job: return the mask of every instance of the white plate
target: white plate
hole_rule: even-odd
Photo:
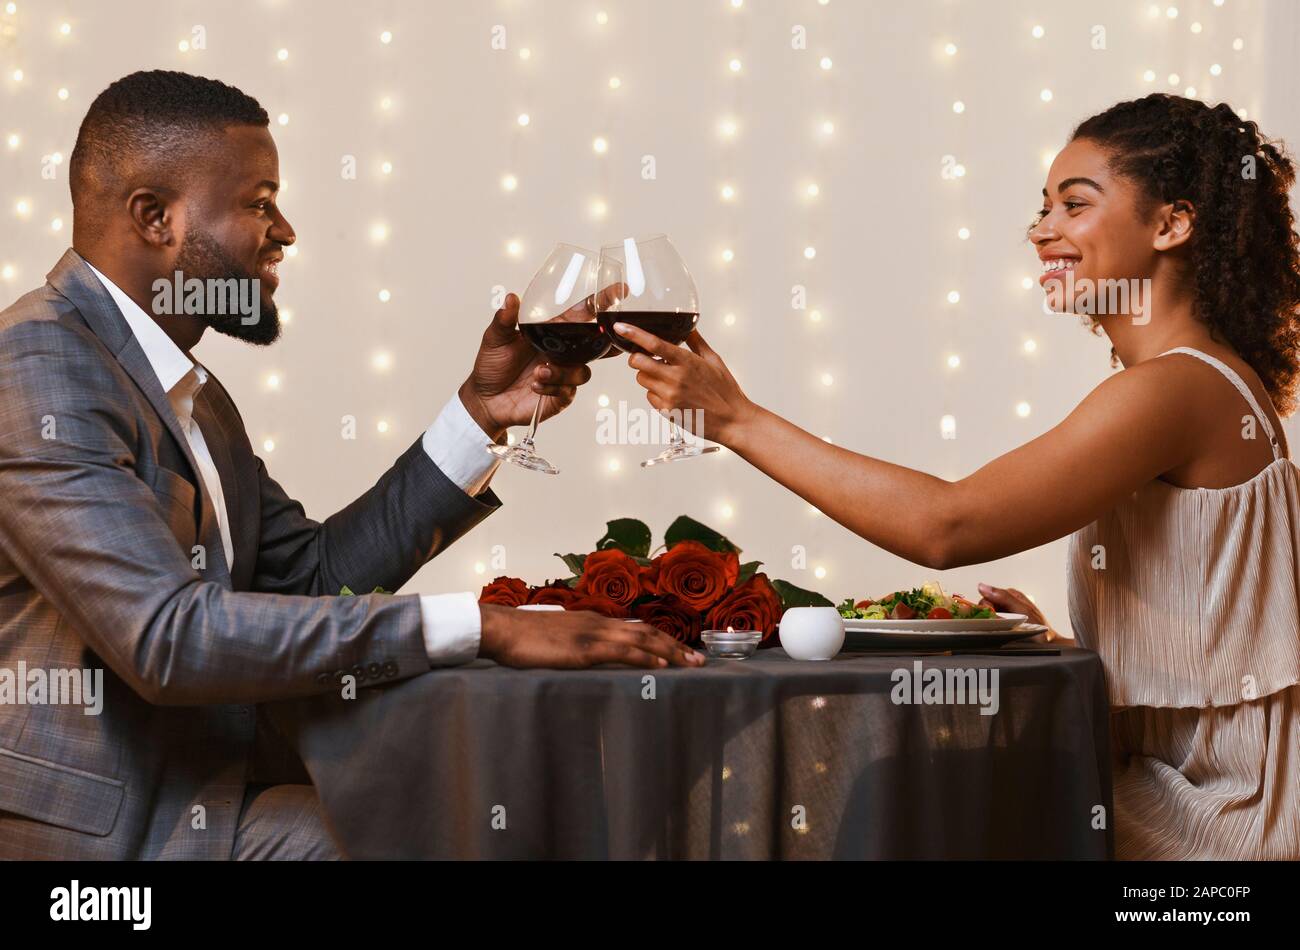
[[[921,632],[877,631],[846,631],[844,651],[879,649],[877,648],[914,649],[982,648],[997,647],[1044,632],[1049,628],[1045,626],[1025,623],[1010,630],[952,631],[934,630]]]
[[[844,619],[845,632],[913,633],[996,632],[1009,631],[1028,620],[1026,615],[1009,613],[998,613],[995,618],[961,620],[957,619],[935,620],[914,619],[910,620],[884,620]]]

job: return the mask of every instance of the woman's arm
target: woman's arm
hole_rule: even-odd
[[[955,483],[832,445],[747,399],[723,362],[696,331],[688,340],[689,352],[629,326],[626,335],[665,363],[637,353],[628,360],[657,411],[698,409],[704,437],[725,444],[756,467],[863,538],[905,559],[939,570],[996,559],[1049,542],[1086,525],[1142,485],[1189,459],[1194,439],[1184,421],[1192,399],[1187,380],[1173,361],[1150,361],[1111,377],[1095,389],[1063,422],[1045,434],[991,462]]]

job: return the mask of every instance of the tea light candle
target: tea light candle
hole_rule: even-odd
[[[710,656],[727,659],[743,659],[753,655],[762,639],[762,631],[735,631],[730,625],[725,631],[713,630],[702,631],[701,638],[708,650]]]

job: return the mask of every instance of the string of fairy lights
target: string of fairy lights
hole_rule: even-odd
[[[501,14],[508,35],[504,55],[514,63],[506,84],[487,95],[511,130],[501,163],[484,162],[480,172],[505,201],[520,205],[530,190],[552,187],[529,176],[531,143],[550,122],[529,103],[543,102],[548,57],[583,31],[596,49],[590,60],[604,96],[591,115],[589,189],[581,195],[586,218],[597,225],[606,219],[625,184],[637,173],[637,157],[620,148],[619,121],[628,95],[645,96],[629,72],[629,35],[615,33],[623,14],[616,0],[606,0],[607,6],[571,7],[586,25],[512,2]],[[97,90],[78,87],[71,45],[82,35],[76,16],[58,14],[53,3],[0,2],[0,95],[31,96],[60,110],[61,137],[34,135],[0,117],[0,153],[16,160],[3,182],[12,219],[0,259],[0,305],[12,300],[46,262],[11,256],[20,249],[46,252],[25,237],[37,231],[71,238],[65,186],[53,200],[33,182],[40,167],[63,167],[75,118]],[[966,198],[977,182],[988,183],[987,169],[965,163],[975,143],[971,125],[983,108],[968,77],[989,65],[987,50],[966,49],[960,29],[931,39],[950,155],[938,183],[957,219],[945,217],[940,246],[958,257],[953,286],[933,288],[934,334],[944,406],[936,435],[955,444],[944,449],[945,465],[955,470],[962,373],[971,369],[965,350],[973,338],[961,316],[979,299],[973,260],[982,235]],[[830,330],[835,320],[828,276],[820,272],[837,183],[828,173],[828,158],[852,113],[837,77],[834,26],[815,13],[842,0],[806,0],[805,14],[792,4],[781,13],[807,25],[806,53],[793,61],[821,78],[805,111],[805,164],[791,170],[790,180],[802,212],[788,249],[790,273],[807,288],[807,304],[794,315],[811,332]],[[756,152],[739,148],[750,110],[764,105],[747,101],[749,62],[773,38],[752,28],[751,18],[774,14],[747,0],[713,0],[735,19],[717,53],[717,75],[725,93],[717,116],[715,164],[695,171],[709,177],[720,212],[703,219],[717,229],[715,261],[722,273],[716,311],[709,300],[710,322],[733,328],[751,318],[740,310],[739,289],[751,249],[740,231],[740,209],[762,199],[740,159]],[[399,306],[400,275],[392,273],[386,246],[393,240],[394,188],[404,134],[395,66],[399,57],[427,54],[402,45],[401,3],[387,0],[366,21],[384,23],[356,38],[377,60],[357,80],[368,85],[372,111],[355,161],[376,216],[363,227],[371,253],[365,260],[375,323],[382,328]],[[1226,0],[1185,0],[1183,7],[1138,1],[1133,11],[1182,39],[1166,48],[1149,42],[1146,62],[1132,78],[1133,94],[1159,89],[1209,99],[1246,49],[1246,39],[1213,19]],[[271,109],[273,133],[293,134],[293,94],[306,83],[288,73],[300,59],[283,21],[272,24],[266,56],[276,108]],[[1035,392],[1040,351],[1036,273],[1010,277],[1027,298],[1018,350],[1024,363],[1025,392]],[[394,354],[390,343],[357,352],[391,406],[363,423],[383,437],[400,430],[391,409]],[[809,343],[809,388],[830,395],[838,394],[834,334],[824,333],[825,350]],[[204,38],[178,17],[173,52],[182,65],[205,53]],[[500,237],[504,259],[524,262],[544,249],[514,230]],[[1040,110],[1060,109],[1064,98],[1049,83],[1033,84],[1026,95]],[[1029,40],[1047,50],[1060,32],[1045,18],[1026,25]],[[282,394],[289,380],[279,367],[260,377],[267,394]],[[1034,407],[1026,395],[1007,408],[1014,418],[1029,419]],[[624,461],[612,453],[598,461],[605,474],[617,478]],[[725,522],[736,516],[736,504],[726,497],[715,504],[716,515]],[[275,451],[277,434],[259,433],[262,451]],[[286,257],[303,265],[305,250],[287,247]],[[1041,166],[1045,172],[1056,152],[1044,145]],[[819,580],[826,578],[829,562],[810,565]],[[281,322],[292,323],[293,307],[280,305]],[[597,393],[598,406],[609,406],[609,395]]]
[[[275,49],[272,70],[273,101],[281,104],[289,101],[289,86],[285,75],[291,56],[289,48],[281,46]],[[282,370],[272,369],[263,378],[264,389],[269,393],[275,394],[280,392],[283,384]],[[273,431],[263,431],[260,436],[260,450],[268,454],[275,451],[277,434]],[[287,112],[272,113],[272,120],[276,126],[278,136],[285,136],[291,120]],[[289,178],[282,167],[279,182],[278,202],[283,204],[290,185]],[[198,53],[192,49],[193,39],[178,41],[178,54]],[[292,320],[292,310],[287,314],[280,312],[281,322]],[[292,251],[295,257],[300,252],[296,246],[292,246],[285,251]],[[268,418],[279,418],[279,414],[273,412]]]
[[[749,54],[746,15],[731,16],[728,58],[710,70],[721,82],[724,88],[725,109],[718,121],[719,135],[717,145],[718,174],[711,183],[720,207],[722,246],[718,251],[716,265],[721,271],[721,307],[707,306],[702,298],[701,306],[726,328],[735,328],[740,319],[736,312],[737,286],[737,255],[746,255],[747,249],[740,241],[742,231],[740,209],[744,198],[737,183],[741,180],[741,157],[746,153],[737,147],[740,134],[738,116],[745,114],[747,81],[746,61]],[[722,523],[731,522],[737,515],[732,486],[733,474],[725,463],[717,467],[716,483],[721,490],[721,496],[714,503],[715,516]],[[734,14],[744,6],[742,1],[729,3]]]
[[[799,37],[803,55],[796,60],[806,69],[819,74],[817,88],[822,91],[822,101],[810,127],[803,129],[814,169],[811,177],[798,177],[792,182],[806,216],[807,224],[803,233],[802,264],[809,299],[801,312],[811,331],[819,331],[823,343],[817,356],[822,367],[815,384],[825,390],[835,386],[837,370],[830,367],[825,352],[830,320],[825,310],[824,286],[817,257],[824,235],[822,182],[825,178],[824,149],[834,143],[839,107],[839,84],[831,51],[823,39],[831,33],[821,21],[811,21],[807,27],[807,33]],[[825,581],[829,570],[827,559],[820,554],[826,533],[824,526],[819,523],[810,533],[814,554],[808,567],[817,581]],[[807,513],[819,522],[823,513],[813,505],[807,505]],[[823,433],[822,440],[833,445],[834,437]],[[820,2],[819,7],[829,6],[829,2]]]
[[[398,53],[393,49],[396,13],[390,0],[378,5],[386,24],[375,36],[372,48],[377,51],[379,64],[374,73],[379,89],[369,134],[364,140],[368,146],[373,143],[373,152],[368,149],[355,156],[357,177],[364,180],[368,192],[375,196],[372,203],[381,213],[369,225],[371,254],[377,285],[372,304],[377,318],[370,323],[386,329],[391,322],[392,285],[396,277],[389,272],[390,255],[385,251],[393,231],[388,219],[388,202],[395,165],[396,148],[391,127],[395,119],[395,102],[393,57]],[[386,380],[382,392],[390,403],[394,390],[391,372],[395,360],[390,347],[382,345],[370,353],[370,363],[374,372]],[[374,421],[374,431],[383,437],[397,428],[390,410]]]

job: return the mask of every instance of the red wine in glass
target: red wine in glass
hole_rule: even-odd
[[[648,332],[675,346],[684,342],[698,322],[699,316],[698,312],[664,312],[625,310],[617,311],[607,310],[599,313],[597,318],[602,331],[607,334],[617,348],[627,353],[645,353],[643,349],[613,330],[614,323],[625,323]]]
[[[611,342],[598,324],[590,323],[556,322],[522,324],[519,329],[532,345],[550,361],[567,366],[581,365],[602,357],[611,347]]]
[[[614,324],[627,323],[660,338],[675,348],[685,342],[699,320],[700,304],[698,289],[683,260],[666,235],[658,234],[640,238],[627,237],[619,244],[606,245],[601,250],[597,283],[604,288],[614,288],[618,292],[597,297],[595,308],[597,323],[621,351],[645,354],[643,349],[615,332]],[[705,446],[687,443],[678,426],[672,426],[668,447],[658,455],[641,463],[644,467],[701,456],[719,451],[719,446]],[[698,434],[700,423],[698,415],[692,424]]]
[[[521,299],[518,325],[521,334],[548,362],[561,366],[579,366],[601,357],[614,347],[596,322],[598,257],[595,252],[574,245],[558,244],[530,282]],[[558,474],[559,470],[535,451],[535,436],[545,396],[538,394],[527,434],[516,444],[488,443],[486,450],[499,458],[526,469],[547,474]]]

